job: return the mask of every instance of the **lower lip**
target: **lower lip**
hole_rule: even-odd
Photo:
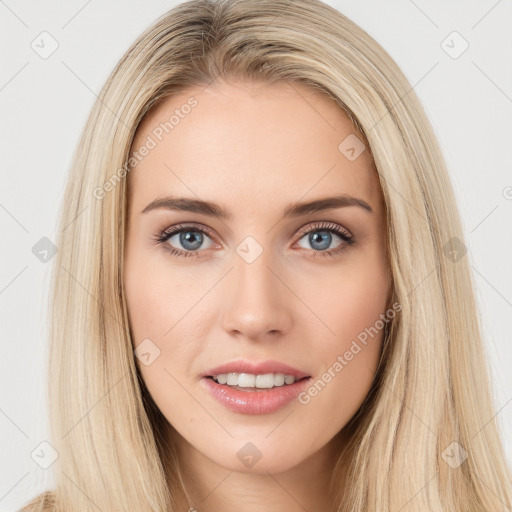
[[[256,415],[261,414],[266,414],[274,412],[285,406],[295,399],[300,392],[306,387],[311,377],[295,382],[289,385],[285,385],[259,391],[243,391],[235,389],[226,385],[219,384],[209,377],[205,377],[200,380],[206,388],[213,396],[217,400],[231,410],[239,413]]]

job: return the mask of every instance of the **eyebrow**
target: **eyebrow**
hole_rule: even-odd
[[[211,217],[228,220],[232,218],[232,214],[217,203],[192,198],[169,196],[155,199],[144,208],[141,213],[146,213],[155,209],[166,209],[176,211],[185,211],[203,214]],[[337,196],[322,198],[306,202],[299,202],[288,205],[283,212],[283,218],[293,218],[331,209],[354,206],[359,207],[373,214],[371,206],[363,200],[349,195],[342,194]]]

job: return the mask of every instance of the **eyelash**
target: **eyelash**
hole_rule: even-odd
[[[354,243],[354,237],[346,230],[335,224],[327,222],[313,225],[309,228],[302,228],[299,232],[299,240],[311,232],[326,231],[338,235],[343,241],[337,248],[329,250],[319,251],[313,251],[313,258],[319,254],[326,257],[329,256],[333,257],[342,252]],[[182,225],[180,224],[167,229],[159,233],[155,238],[156,243],[161,245],[173,255],[179,257],[200,257],[199,250],[195,251],[183,251],[175,248],[166,243],[172,236],[179,233],[188,231],[199,232],[213,238],[212,233],[207,228],[190,225]]]

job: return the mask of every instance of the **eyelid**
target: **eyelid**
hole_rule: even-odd
[[[342,240],[342,244],[337,248],[324,251],[317,251],[311,250],[312,256],[322,255],[323,256],[334,256],[344,250],[345,246],[351,246],[354,242],[354,237],[350,231],[343,226],[331,221],[312,221],[299,228],[298,237],[293,245],[297,244],[302,238],[312,232],[325,230],[335,234]],[[158,244],[165,245],[170,238],[176,234],[188,230],[200,232],[207,235],[212,241],[214,245],[218,245],[215,240],[216,236],[210,228],[202,224],[193,222],[186,222],[174,225],[158,233],[155,239]],[[176,248],[170,245],[165,249],[170,251],[177,256],[192,256],[201,257],[199,254],[205,250],[189,251]]]
[[[312,221],[299,228],[297,235],[299,240],[304,236],[308,234],[312,231],[323,229],[331,229],[335,231],[339,231],[348,238],[352,238],[353,236],[351,232],[343,226],[329,221]],[[176,233],[186,229],[196,229],[200,232],[207,234],[211,239],[215,238],[214,231],[201,223],[187,222],[174,225],[164,230],[159,234],[159,238],[163,238],[168,235],[169,237]]]
[[[313,221],[300,228],[298,233],[299,239],[308,234],[312,231],[318,231],[323,229],[337,231],[344,235],[349,239],[353,238],[353,234],[349,230],[343,226],[333,222],[329,221]]]
[[[180,223],[167,228],[160,233],[160,236],[163,238],[168,235],[169,237],[181,231],[188,230],[186,229],[195,230],[207,234],[211,239],[215,237],[214,231],[209,228],[201,224],[195,223]]]

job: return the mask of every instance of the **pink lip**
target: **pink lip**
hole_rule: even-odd
[[[269,360],[258,363],[253,363],[247,360],[238,360],[218,366],[207,371],[202,374],[202,377],[208,377],[221,374],[232,373],[248,373],[258,375],[273,373],[281,373],[293,376],[298,380],[311,375],[298,369],[277,361]]]
[[[247,414],[267,414],[277,410],[294,400],[312,378],[309,374],[286,364],[277,361],[269,360],[258,363],[254,363],[244,359],[240,359],[213,368],[202,374],[201,384],[211,393],[213,397],[232,411]],[[211,376],[228,373],[248,373],[258,375],[277,373],[294,376],[297,380],[293,384],[273,387],[274,388],[246,391],[240,390],[215,382]]]
[[[205,376],[199,381],[212,395],[215,399],[232,411],[239,413],[256,415],[259,414],[267,414],[276,411],[293,401],[308,384],[312,377],[305,378],[290,385],[285,385],[268,389],[263,389],[259,391],[243,391],[215,382],[212,378]]]

